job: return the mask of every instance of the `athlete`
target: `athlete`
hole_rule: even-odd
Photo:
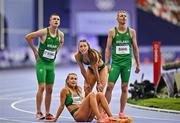
[[[105,52],[105,60],[107,64],[107,68],[109,73],[108,81],[108,85],[106,89],[105,95],[108,102],[109,103],[110,103],[112,94],[112,91],[117,80],[120,74],[121,76],[121,81],[122,81],[121,85],[121,89],[122,93],[120,99],[120,108],[119,117],[121,118],[125,117],[124,114],[125,105],[127,101],[128,89],[128,84],[130,76],[132,61],[132,48],[135,58],[136,64],[136,68],[135,73],[139,73],[140,69],[140,64],[138,47],[136,37],[136,32],[133,28],[127,27],[126,21],[127,23],[127,13],[124,11],[119,11],[117,14],[117,19],[118,25],[115,27],[114,27],[109,31],[107,41]],[[111,70],[109,65],[110,61],[110,50],[112,46],[112,59]]]
[[[106,84],[107,78],[107,71],[105,63],[103,62],[101,54],[96,50],[91,48],[89,44],[86,40],[80,40],[78,47],[78,51],[75,55],[75,58],[80,68],[82,74],[85,80],[84,82],[84,86],[85,96],[86,96],[91,92],[93,88],[97,81],[97,85],[96,88],[98,92],[103,92],[103,90]],[[86,71],[84,64],[87,65],[89,65]]]
[[[49,27],[38,30],[34,32],[32,32],[26,35],[26,39],[34,54],[36,61],[36,72],[38,83],[38,89],[36,97],[36,106],[37,110],[36,117],[38,119],[42,119],[47,118],[45,119],[50,119],[54,118],[52,114],[50,114],[50,110],[51,98],[53,87],[55,75],[54,69],[55,65],[55,61],[57,52],[58,52],[63,45],[64,41],[64,34],[58,28],[60,24],[60,16],[57,14],[55,13],[50,16],[49,25]],[[41,110],[41,106],[43,98],[43,94],[44,90],[46,91],[45,98],[45,108],[46,112],[45,118]],[[40,39],[38,51],[36,48],[33,42],[33,41],[35,38],[39,38]]]
[[[61,114],[65,106],[66,106],[68,110],[71,114],[75,121],[80,122],[91,122],[94,118],[95,115],[96,117],[98,122],[104,122],[108,120],[114,120],[114,117],[113,119],[112,114],[108,106],[107,100],[102,92],[97,92],[99,93],[95,94],[92,92],[88,94],[84,99],[82,96],[82,88],[79,86],[77,84],[78,79],[76,74],[74,73],[69,73],[66,79],[66,83],[64,88],[61,90],[60,95],[60,104],[55,117],[53,120],[49,120],[52,122],[56,122],[59,117]],[[105,112],[107,113],[108,117],[107,119],[103,118],[100,114],[98,107],[98,105],[101,105]]]

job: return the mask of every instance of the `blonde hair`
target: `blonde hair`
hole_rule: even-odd
[[[88,56],[92,63],[92,64],[97,62],[98,60],[102,58],[101,54],[99,59],[97,55],[96,56],[96,51],[99,55],[100,53],[96,50],[91,48],[89,42],[88,44],[87,40],[81,40],[80,39],[79,44],[82,42],[83,42],[87,43],[88,47]],[[81,55],[80,51],[79,52]]]
[[[119,10],[117,13],[118,16],[119,14],[120,13],[126,13],[126,14],[128,13],[124,10]]]
[[[77,76],[77,74],[75,73],[69,73],[66,78],[65,85],[66,89],[67,87],[69,91],[73,94],[73,93],[70,87],[69,86],[68,82],[70,75],[74,75]],[[79,96],[80,95],[81,97],[82,93],[82,88],[80,86],[76,85],[75,89]]]

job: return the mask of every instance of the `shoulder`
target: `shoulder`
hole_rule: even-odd
[[[76,52],[74,56],[76,60],[77,59],[80,59],[80,53],[78,52]]]
[[[39,37],[47,35],[47,28],[42,28],[44,29],[40,29],[36,31],[29,33],[26,35],[26,39],[28,37],[34,37],[32,38],[37,37]]]
[[[97,54],[101,54],[100,53],[98,50],[94,49],[92,49],[93,53]]]
[[[129,27],[129,31],[132,38],[133,37],[137,34],[136,33],[135,29]]]
[[[60,95],[64,95],[68,94],[68,90],[65,86],[61,91],[60,93],[62,94]]]
[[[48,31],[47,32],[47,28],[42,28],[44,29],[40,29],[35,32],[42,34],[43,35],[47,35]]]
[[[64,37],[64,33],[62,31],[58,30],[59,36]]]
[[[109,29],[109,33],[114,33],[115,31],[115,27],[113,27]]]
[[[136,33],[135,29],[129,27],[129,30],[131,34],[134,33]]]
[[[115,27],[111,27],[113,28],[109,29],[109,31],[108,35],[111,36],[115,35]]]
[[[95,49],[92,49],[92,53],[93,57],[95,57],[99,59],[100,57],[100,52]]]
[[[44,29],[40,29],[36,31],[36,34],[40,36],[42,36],[47,35],[48,31],[47,32],[47,28],[42,28]]]

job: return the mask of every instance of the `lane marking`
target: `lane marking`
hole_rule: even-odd
[[[15,110],[22,112],[28,113],[31,114],[36,114],[33,112],[29,111],[18,108],[15,106],[16,104],[28,101],[36,99],[34,98],[25,98],[27,99],[23,99],[13,102],[11,105],[11,107]]]
[[[23,99],[13,102],[11,105],[11,107],[15,110],[22,112],[28,113],[31,114],[35,114],[35,112],[33,112],[25,110],[18,108],[15,106],[16,104],[28,101],[35,100],[35,98],[25,98],[27,99]],[[171,121],[180,122],[180,120],[167,119],[161,118],[154,118],[150,117],[138,116],[136,115],[132,117],[137,118],[139,118],[153,120],[167,121]],[[64,116],[60,116],[61,118],[72,119],[74,118]],[[116,114],[112,113],[117,116],[119,115],[117,114]]]
[[[180,111],[172,110],[162,109],[149,107],[142,106],[130,104],[128,103],[129,106],[137,108],[142,109],[153,111],[163,112],[168,113],[173,113],[180,114]]]
[[[35,112],[30,111],[22,109],[16,107],[15,105],[20,103],[29,101],[34,100],[36,99],[34,98],[25,98],[27,99],[23,99],[13,102],[11,105],[11,107],[15,110],[22,112],[31,114],[35,115]],[[61,118],[72,119],[74,119],[72,117],[60,116]]]

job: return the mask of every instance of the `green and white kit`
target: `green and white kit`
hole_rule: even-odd
[[[56,58],[57,50],[59,46],[59,37],[58,30],[56,36],[54,37],[51,36],[49,30],[49,28],[47,28],[47,36],[45,42],[43,43],[40,42],[38,50],[39,56],[39,58],[36,63],[36,71],[38,82],[39,84],[44,83],[49,84],[53,84],[54,82],[55,75],[54,70],[55,63],[54,62]]]
[[[108,83],[109,82],[117,83],[116,82],[120,74],[122,82],[126,82],[126,84],[129,80],[131,70],[132,60],[132,39],[130,34],[130,30],[128,27],[127,30],[125,33],[122,33],[118,32],[117,28],[115,26],[115,35],[112,41],[112,62],[110,71],[108,79]]]

